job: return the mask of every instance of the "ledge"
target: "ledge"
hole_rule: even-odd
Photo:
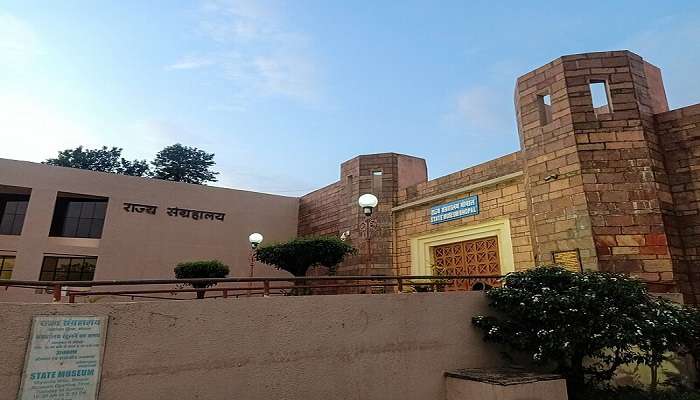
[[[503,368],[501,369],[462,369],[445,372],[445,377],[474,381],[496,385],[507,386],[533,383],[542,381],[546,381],[564,379],[561,375],[541,373],[531,372],[515,369]]]

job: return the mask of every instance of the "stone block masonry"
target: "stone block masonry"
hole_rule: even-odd
[[[514,96],[521,151],[432,180],[427,180],[424,160],[392,153],[356,157],[341,166],[341,181],[301,198],[299,234],[355,231],[362,218],[356,200],[360,193],[372,192],[380,198],[379,214],[381,232],[371,246],[377,255],[377,265],[372,272],[409,274],[424,270],[415,264],[431,264],[430,254],[416,258],[416,241],[431,235],[441,237],[439,244],[449,243],[450,232],[458,232],[463,241],[470,226],[476,229],[497,220],[504,224],[500,232],[509,232],[508,257],[501,256],[503,270],[518,270],[541,264],[552,264],[555,253],[577,251],[582,268],[625,273],[644,279],[655,292],[682,292],[685,302],[700,303],[700,123],[700,104],[669,111],[660,70],[630,51],[611,51],[562,56],[518,78]],[[479,195],[480,213],[440,224],[430,224],[430,207],[473,195]],[[363,264],[366,251],[360,242],[361,254],[344,265],[347,271],[357,271]],[[373,173],[378,169],[384,172],[379,178]]]
[[[686,301],[697,302],[688,272],[686,252],[676,215],[678,200],[674,200],[669,180],[675,180],[675,172],[667,168],[668,153],[660,141],[659,118],[665,119],[670,127],[672,121],[683,117],[683,112],[663,117],[668,110],[660,70],[630,51],[615,51],[564,56],[518,79],[516,97],[521,142],[528,161],[526,165],[538,261],[549,262],[547,250],[574,245],[581,249],[585,265],[602,270],[629,273],[645,279],[657,291],[683,291]],[[543,235],[542,228],[558,220],[576,220],[576,229],[561,230],[555,228],[554,237]],[[538,213],[540,202],[550,202],[561,194],[569,200],[550,210],[551,214],[543,216]],[[593,87],[596,83],[602,85],[604,106],[594,104]],[[543,105],[544,96],[551,96],[551,105]],[[562,244],[561,237],[576,241]]]
[[[700,129],[700,104],[655,115],[656,130],[663,150],[673,203],[671,209],[666,218],[668,228],[667,237],[676,265],[675,274],[683,293],[694,293],[694,303],[700,303],[700,202]],[[660,234],[651,245],[663,245],[664,239]]]
[[[346,232],[350,233],[347,240],[359,250],[357,255],[348,257],[338,269],[338,274],[347,275],[390,275],[395,273],[392,264],[393,233],[391,208],[396,203],[398,191],[405,187],[427,181],[427,169],[424,159],[393,153],[382,153],[370,155],[361,155],[341,164],[339,181],[300,198],[298,235],[302,236],[315,235],[332,235],[339,236]],[[372,215],[377,224],[369,242],[360,230],[360,225],[365,218],[357,202],[360,194],[371,193],[378,197],[379,203]],[[368,246],[372,246],[372,258],[370,263]]]

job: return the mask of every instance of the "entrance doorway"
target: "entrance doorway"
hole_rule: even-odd
[[[447,286],[447,290],[483,290],[495,286],[501,273],[498,240],[497,235],[483,238],[446,244],[433,247],[433,262],[442,275],[461,275],[474,276],[479,278],[450,280]]]

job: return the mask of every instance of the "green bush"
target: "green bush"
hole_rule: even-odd
[[[328,268],[332,274],[336,266],[348,255],[356,252],[356,248],[336,237],[323,236],[319,237],[300,237],[286,242],[259,246],[255,252],[256,259],[261,262],[289,272],[293,275],[298,277],[305,276],[308,269],[314,266],[323,266]]]
[[[206,260],[202,261],[180,262],[174,269],[176,279],[218,278],[225,278],[229,273],[229,267],[218,260]],[[206,288],[214,285],[217,283],[204,281],[191,284],[194,288]],[[203,291],[197,291],[197,298],[204,298],[205,292]]]
[[[642,390],[638,388],[626,387],[621,388],[599,389],[588,390],[579,394],[580,400],[700,400],[700,393],[696,391],[662,390],[659,390],[654,392]]]
[[[689,306],[683,308],[682,326],[688,327],[681,331],[681,340],[682,346],[681,353],[686,354],[691,354],[695,361],[696,377],[700,378],[700,308]],[[696,385],[700,386],[700,382]]]
[[[518,352],[527,354],[534,362],[564,375],[571,393],[575,394],[586,387],[585,383],[599,383],[611,379],[620,365],[630,363],[647,364],[653,369],[658,367],[667,352],[677,351],[683,340],[681,332],[690,328],[682,317],[682,307],[649,295],[643,282],[621,274],[596,272],[574,273],[560,267],[540,267],[510,274],[504,278],[504,286],[486,292],[491,306],[500,316],[474,316],[472,323],[484,331],[484,340],[503,344]]]

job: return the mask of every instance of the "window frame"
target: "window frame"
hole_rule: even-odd
[[[24,221],[26,217],[30,196],[31,195],[19,194],[0,194],[0,235],[6,235],[17,236],[21,235],[23,229]],[[9,203],[16,203],[14,209],[11,214],[7,212]],[[12,219],[8,230],[4,230],[5,221],[10,219],[10,215]]]
[[[591,105],[597,117],[598,115],[613,114],[613,109],[612,96],[609,85],[608,80],[602,79],[589,79],[588,86],[591,98]],[[601,92],[604,96],[605,103],[598,106],[596,106],[596,92]],[[602,111],[603,107],[606,111]]]
[[[12,274],[16,265],[16,256],[6,255],[0,255],[0,279],[10,279],[12,278]],[[12,266],[9,268],[5,268],[6,266],[6,262],[8,259],[12,259]],[[3,274],[8,271],[9,271],[9,276],[3,278]]]
[[[98,259],[98,256],[73,256],[45,255],[43,259],[39,277],[39,281],[93,281]],[[47,262],[53,263],[52,267],[47,269]],[[78,271],[74,270],[73,267],[77,267]],[[74,279],[77,272],[77,279]],[[59,270],[59,266],[64,267]],[[89,259],[92,263],[87,262]],[[86,265],[89,268],[86,270]],[[67,265],[67,269],[62,269],[66,267]]]
[[[50,233],[50,237],[86,238],[91,239],[99,239],[101,238],[107,213],[108,203],[108,198],[82,198],[76,197],[65,196],[57,198]]]

